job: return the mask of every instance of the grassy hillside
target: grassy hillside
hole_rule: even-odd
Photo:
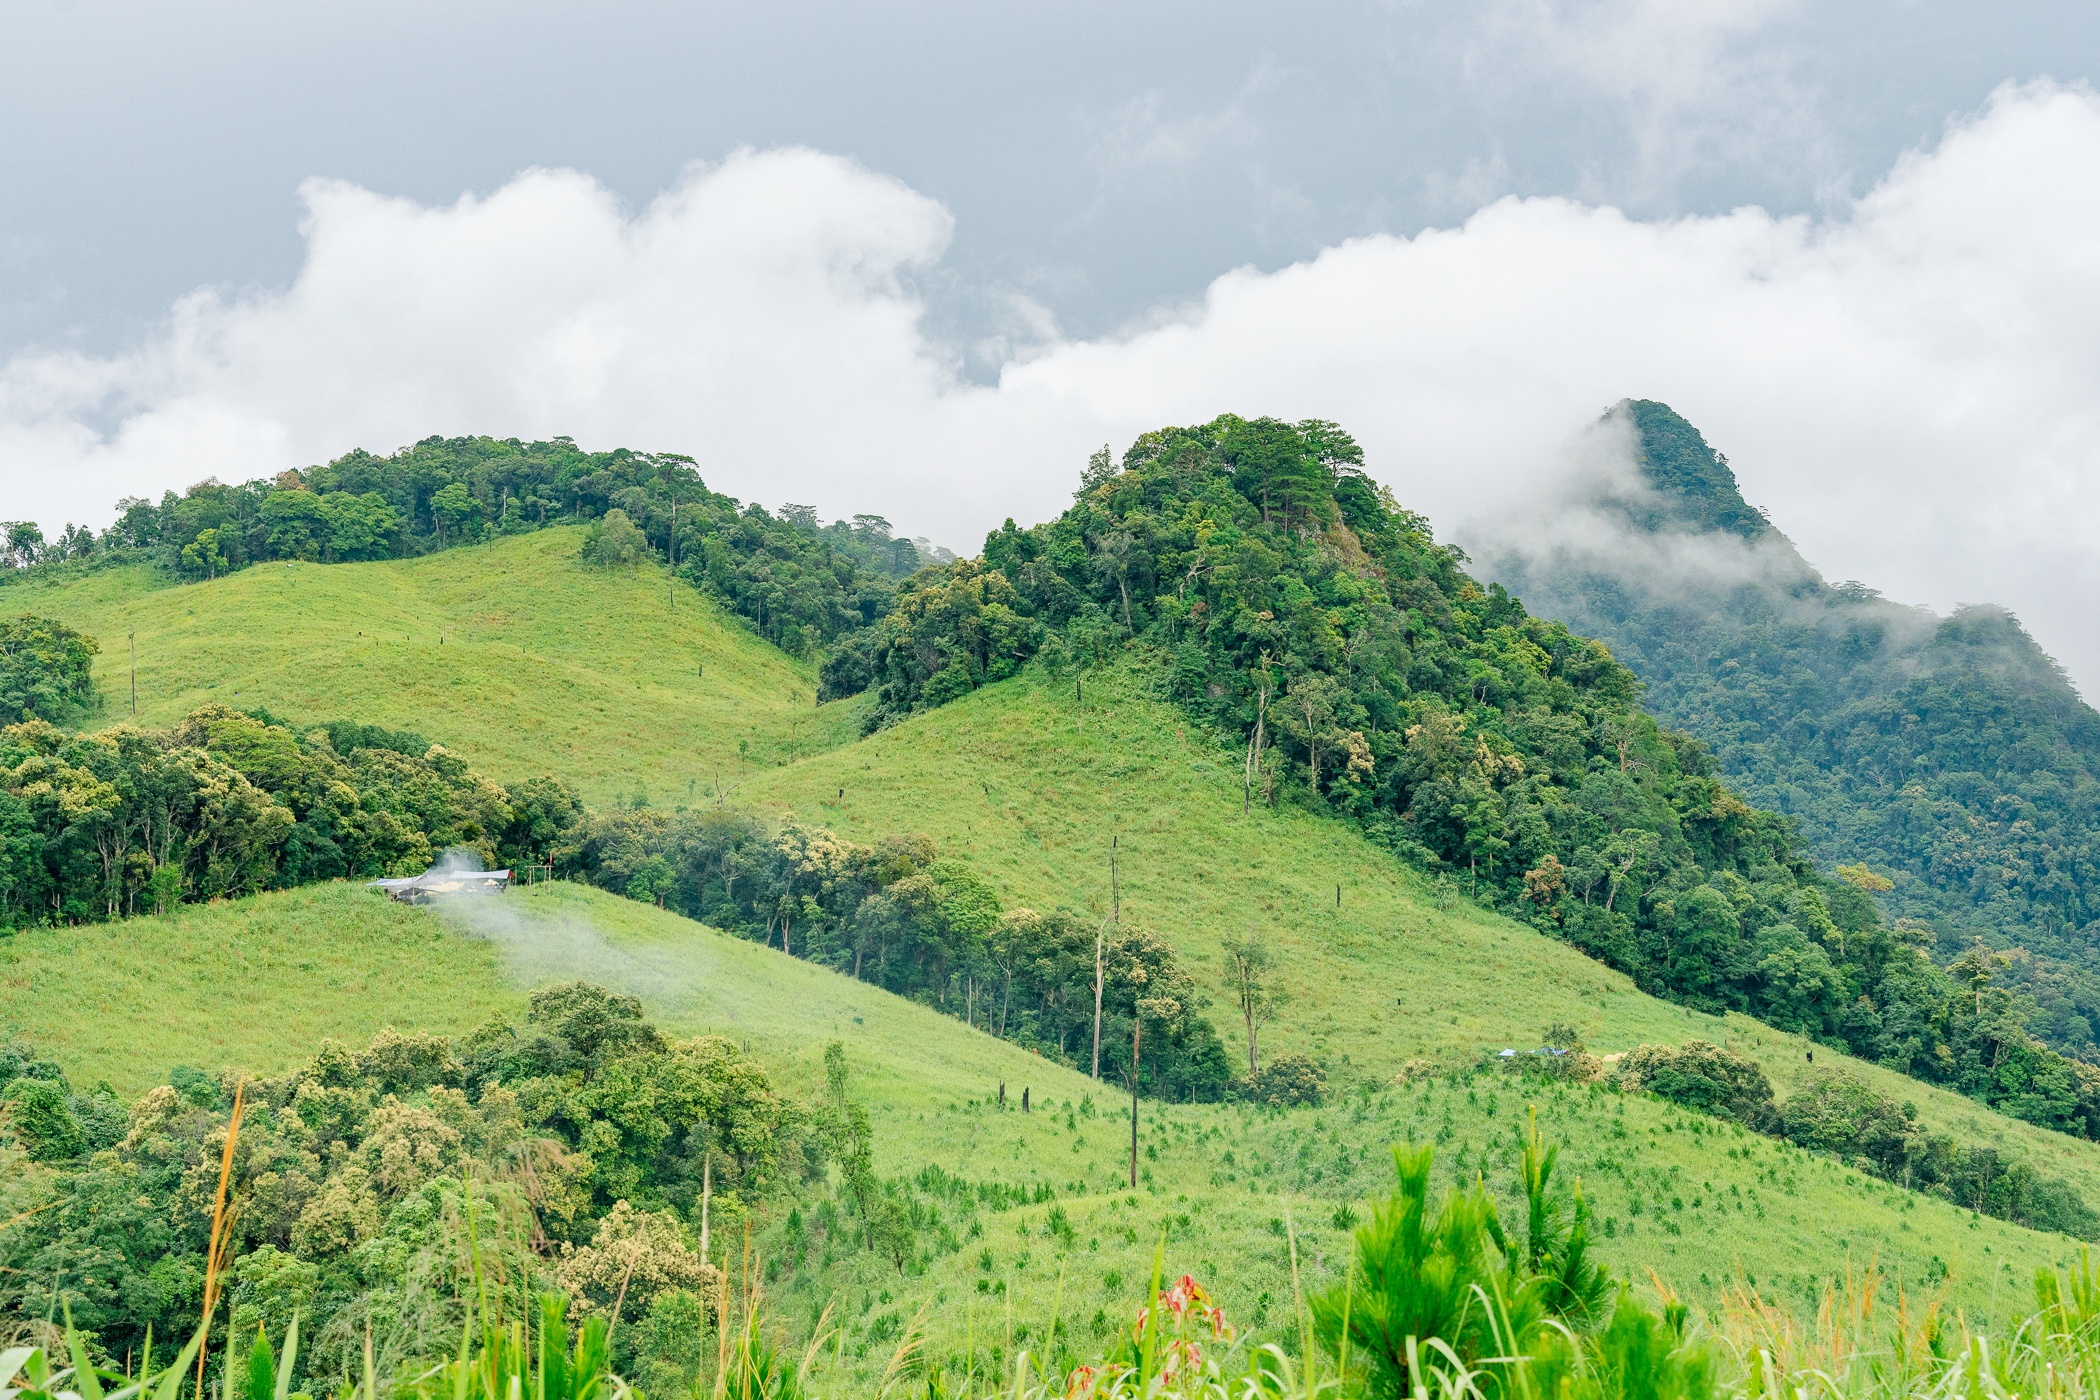
[[[1281,1324],[1289,1311],[1288,1218],[1311,1286],[1336,1277],[1345,1241],[1336,1213],[1388,1188],[1391,1141],[1437,1141],[1446,1177],[1481,1172],[1506,1191],[1529,1105],[1605,1221],[1600,1254],[1624,1278],[1659,1276],[1709,1304],[1738,1274],[1775,1300],[1801,1309],[1833,1274],[1874,1264],[1913,1292],[1951,1271],[1951,1299],[1977,1316],[2020,1305],[2031,1269],[2069,1257],[2069,1243],[1965,1213],[1649,1099],[1484,1077],[1363,1087],[1322,1109],[1275,1113],[1234,1106],[1143,1106],[1141,1187],[1127,1189],[1128,1100],[1078,1075],[855,980],[598,891],[558,884],[481,907],[471,925],[336,885],[126,925],[133,937],[87,944],[73,931],[26,932],[8,947],[0,1019],[49,1043],[82,1081],[106,1076],[127,1092],[162,1077],[169,1061],[235,1060],[265,1074],[290,1068],[323,1033],[358,1041],[386,1024],[461,1031],[494,1010],[515,1010],[522,986],[582,975],[643,995],[654,1017],[677,1033],[721,1032],[746,1044],[802,1094],[816,1092],[823,1043],[843,1039],[875,1118],[880,1169],[899,1176],[932,1164],[967,1179],[1049,1184],[1074,1228],[1068,1241],[1046,1233],[1050,1203],[976,1215],[981,1231],[912,1279],[862,1254],[779,1279],[788,1317],[837,1292],[857,1334],[933,1295],[976,1300],[980,1347],[1006,1327],[1004,1284],[1021,1325],[1046,1321],[1063,1274],[1064,1317],[1084,1328],[1099,1308],[1117,1319],[1164,1228],[1173,1265],[1213,1280],[1232,1315]],[[1428,934],[1466,946],[1486,928],[1427,916]],[[963,1353],[970,1339],[940,1332],[936,1353]],[[112,988],[139,1013],[101,1016]],[[372,997],[353,969],[404,992]],[[1031,1089],[1036,1112],[1016,1111],[1021,1087]],[[212,975],[159,975],[167,967],[212,969]]]
[[[852,713],[817,714],[813,670],[727,621],[713,603],[649,565],[632,572],[593,571],[575,559],[583,531],[558,529],[404,561],[332,565],[262,565],[210,583],[175,585],[145,565],[25,582],[0,595],[0,608],[58,618],[101,642],[96,676],[107,697],[103,725],[129,718],[129,632],[137,631],[139,718],[149,723],[170,723],[205,701],[264,706],[294,720],[344,717],[422,732],[501,779],[551,771],[577,784],[589,801],[695,799],[749,767],[857,733]]]
[[[552,768],[601,801],[634,791],[703,801],[717,763],[737,796],[864,838],[922,829],[984,873],[1008,905],[1102,907],[1115,841],[1124,919],[1157,926],[1219,999],[1211,1012],[1235,1056],[1244,1044],[1221,987],[1220,939],[1258,928],[1285,954],[1293,999],[1263,1043],[1326,1060],[1335,1092],[1329,1108],[1276,1115],[1234,1107],[1145,1107],[1146,1182],[1127,1190],[1127,1102],[1076,1075],[883,992],[640,905],[563,886],[488,906],[500,919],[466,933],[346,887],[323,887],[100,928],[29,931],[0,948],[0,1023],[46,1044],[78,1079],[136,1092],[178,1062],[280,1073],[327,1034],[354,1041],[383,1026],[460,1032],[550,977],[582,975],[637,993],[675,1031],[721,1030],[747,1042],[796,1088],[811,1089],[824,1041],[846,1040],[875,1110],[882,1169],[1049,1183],[1075,1225],[1067,1243],[1044,1233],[1048,1205],[998,1213],[921,1280],[901,1280],[862,1256],[781,1282],[788,1289],[846,1288],[856,1328],[934,1294],[978,1300],[986,1334],[1004,1325],[1003,1281],[1022,1321],[1047,1314],[1063,1267],[1068,1319],[1126,1299],[1163,1224],[1177,1264],[1211,1274],[1236,1314],[1277,1321],[1290,1295],[1282,1219],[1301,1228],[1313,1280],[1332,1275],[1340,1254],[1339,1208],[1388,1186],[1387,1142],[1437,1139],[1444,1168],[1507,1186],[1523,1104],[1534,1101],[1608,1227],[1602,1254],[1625,1274],[1656,1273],[1709,1302],[1736,1270],[1795,1307],[1820,1278],[1874,1261],[1908,1287],[1952,1270],[1956,1299],[1975,1314],[2022,1301],[2030,1269],[2068,1253],[2067,1243],[1962,1212],[1645,1099],[1531,1088],[1496,1078],[1393,1081],[1413,1061],[1451,1071],[1564,1020],[1603,1052],[1700,1035],[1759,1056],[1783,1096],[1802,1073],[1805,1044],[1739,1017],[1708,1018],[1650,998],[1580,953],[1430,887],[1341,824],[1282,809],[1241,814],[1236,765],[1130,669],[1090,676],[1084,703],[1032,673],[854,743],[851,706],[811,707],[808,673],[682,594],[673,614],[656,577],[589,574],[572,562],[573,538],[554,532],[407,563],[258,569],[216,584],[154,589],[145,575],[114,571],[10,600],[99,634],[113,693],[127,627],[140,629],[142,718],[169,719],[204,697],[416,727],[498,773]],[[1915,1101],[1929,1127],[2015,1150],[2100,1201],[2100,1149],[2004,1119],[1969,1101],[1848,1062],[1879,1087]],[[1051,1109],[1025,1118],[990,1105],[1000,1081]]]
[[[1921,1122],[1963,1138],[2014,1147],[2100,1200],[2100,1147],[2002,1117],[1973,1101],[1836,1053],[1743,1016],[1712,1017],[1641,994],[1627,979],[1565,945],[1438,891],[1338,822],[1280,809],[1243,815],[1235,759],[1188,729],[1180,711],[1151,697],[1143,674],[1129,670],[1087,680],[1084,714],[1067,686],[1048,686],[1032,673],[846,747],[756,777],[745,794],[862,838],[914,828],[967,855],[1012,905],[1101,904],[1108,896],[1110,838],[1118,842],[1123,919],[1157,926],[1224,1001],[1221,939],[1258,928],[1284,952],[1292,1000],[1263,1039],[1266,1054],[1301,1049],[1329,1063],[1331,1072],[1384,1083],[1415,1058],[1451,1066],[1506,1046],[1529,1048],[1552,1021],[1574,1025],[1599,1053],[1702,1037],[1758,1057],[1782,1099],[1808,1072],[1812,1048],[1819,1068],[1840,1065],[1918,1107]],[[1212,1010],[1231,1051],[1244,1058],[1244,1038],[1227,1005]]]

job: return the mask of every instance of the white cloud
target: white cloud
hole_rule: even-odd
[[[166,335],[125,358],[29,355],[0,369],[0,516],[106,519],[115,496],[321,460],[358,445],[384,450],[433,432],[489,432],[693,452],[719,490],[889,514],[902,527],[964,546],[1007,513],[1028,521],[1060,509],[1091,447],[1226,411],[1337,418],[1365,441],[1374,470],[1448,532],[1481,531],[1513,502],[1534,498],[1574,434],[1625,395],[1668,400],[1729,454],[1750,494],[1830,577],[1858,577],[1905,601],[2008,603],[2095,694],[2100,641],[2083,617],[2100,581],[2100,324],[2100,100],[2084,89],[2010,88],[1833,220],[1777,219],[1757,210],[1652,223],[1562,199],[1500,200],[1455,229],[1351,241],[1295,267],[1221,276],[1202,299],[1112,339],[1052,342],[976,388],[925,334],[909,282],[938,264],[951,224],[943,208],[894,181],[811,151],[745,152],[689,175],[649,208],[629,213],[584,175],[533,171],[487,197],[431,209],[330,182],[308,186],[307,265],[286,292],[236,300],[203,293],[178,306]]]
[[[1805,8],[1796,0],[1493,0],[1475,10],[1461,40],[1468,72],[1513,94],[1537,85],[1572,86],[1619,119],[1631,150],[1603,155],[1588,173],[1588,183],[1636,204],[1667,203],[1679,181],[1699,171],[1739,164],[1764,165],[1785,161],[1795,172],[1812,165],[1819,185],[1831,176],[1821,92],[1803,75],[1797,46],[1772,42],[1770,32]]]

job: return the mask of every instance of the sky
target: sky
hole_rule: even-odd
[[[966,552],[1001,519],[1054,515],[1091,449],[1220,412],[1337,419],[1365,442],[1371,470],[1448,536],[1481,539],[1550,489],[1605,406],[1628,395],[1670,401],[1730,457],[1746,490],[1826,573],[1941,609],[1982,600],[2009,605],[2092,696],[2100,685],[2100,635],[2083,620],[2100,580],[2100,97],[2100,23],[2077,5],[1489,0],[1479,4],[738,6],[619,4],[24,4],[0,10],[0,286],[0,517],[106,524],[117,499],[470,431],[691,452],[715,489],[841,516],[868,509]]]

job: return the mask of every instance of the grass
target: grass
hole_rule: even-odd
[[[1949,1297],[1981,1323],[2026,1307],[2033,1269],[2069,1261],[2071,1243],[1966,1213],[1650,1099],[1487,1075],[1358,1088],[1322,1109],[1279,1113],[1229,1105],[1142,1106],[1139,1187],[1128,1187],[1128,1100],[1114,1090],[863,983],[600,891],[558,884],[482,906],[466,926],[338,884],[102,928],[17,934],[0,987],[0,1021],[49,1045],[75,1075],[135,1092],[178,1060],[273,1074],[292,1066],[325,1034],[356,1043],[385,1025],[456,1032],[520,1004],[525,986],[580,975],[644,996],[653,1017],[677,1034],[721,1033],[750,1048],[796,1093],[816,1094],[824,1042],[842,1039],[876,1126],[879,1170],[900,1177],[933,1165],[957,1179],[1047,1187],[1055,1199],[1004,1210],[927,1196],[942,1218],[923,1233],[923,1272],[905,1274],[863,1253],[808,1257],[772,1282],[777,1311],[800,1319],[836,1298],[847,1324],[845,1347],[877,1367],[889,1352],[880,1339],[929,1298],[941,1301],[927,1345],[948,1360],[1003,1348],[1009,1301],[1017,1327],[1041,1329],[1059,1299],[1077,1345],[1119,1325],[1164,1230],[1170,1266],[1205,1279],[1235,1319],[1274,1331],[1290,1318],[1289,1230],[1296,1233],[1307,1288],[1335,1280],[1347,1253],[1344,1207],[1360,1215],[1391,1186],[1390,1143],[1436,1142],[1443,1180],[1482,1174],[1506,1196],[1530,1106],[1599,1215],[1599,1253],[1620,1277],[1644,1284],[1651,1271],[1707,1306],[1740,1281],[1806,1315],[1832,1277],[1876,1267],[1884,1284],[1919,1295],[1950,1274]],[[1036,1111],[1017,1111],[1024,1085]]]
[[[1069,688],[1027,675],[848,746],[755,776],[744,795],[864,840],[892,831],[921,830],[974,863],[1009,905],[1103,907],[1110,896],[1109,845],[1115,840],[1123,919],[1158,927],[1217,999],[1210,1013],[1242,1066],[1245,1038],[1225,991],[1221,941],[1259,930],[1281,951],[1290,1003],[1261,1037],[1265,1054],[1301,1050],[1327,1062],[1331,1075],[1383,1085],[1416,1060],[1450,1068],[1505,1047],[1533,1048],[1550,1022],[1574,1025],[1598,1054],[1701,1037],[1757,1057],[1783,1100],[1812,1069],[1842,1068],[1915,1105],[1929,1128],[2021,1153],[2100,1203],[2100,1145],[2017,1122],[1968,1099],[1780,1032],[1744,1015],[1710,1016],[1653,998],[1574,948],[1440,892],[1339,822],[1296,811],[1257,808],[1243,817],[1235,758],[1189,727],[1181,711],[1152,697],[1141,672],[1121,670],[1087,680],[1084,717]]]
[[[186,906],[167,916],[24,932],[0,942],[0,1022],[57,1059],[83,1084],[106,1081],[127,1099],[161,1082],[178,1062],[208,1070],[231,1066],[261,1077],[284,1073],[307,1058],[323,1037],[362,1044],[384,1025],[461,1034],[498,1012],[522,1009],[523,998],[504,978],[494,949],[456,936],[419,911],[351,886],[331,883],[238,902]]]
[[[145,564],[25,582],[0,593],[0,608],[55,617],[99,640],[96,678],[106,697],[102,725],[130,719],[129,633],[137,631],[139,721],[169,724],[205,702],[264,707],[295,720],[346,718],[415,730],[452,748],[498,781],[551,772],[575,782],[591,802],[696,800],[759,765],[845,741],[858,733],[858,712],[851,706],[814,707],[814,670],[745,631],[696,591],[649,566],[627,574],[588,569],[575,558],[583,531],[565,527],[404,561],[334,565],[261,565],[212,582],[176,585]]]
[[[1104,907],[1114,841],[1123,916],[1165,932],[1218,1002],[1210,1010],[1234,1055],[1245,1053],[1222,983],[1221,940],[1258,929],[1282,952],[1292,1001],[1263,1038],[1267,1054],[1303,1049],[1328,1063],[1337,1101],[1316,1112],[1145,1105],[1140,1186],[1128,1187],[1127,1101],[1104,1086],[864,985],[631,902],[562,885],[500,901],[472,936],[345,886],[299,891],[114,926],[25,932],[0,952],[0,1023],[33,1034],[79,1077],[135,1092],[179,1061],[279,1073],[327,1034],[355,1042],[384,1025],[460,1032],[550,977],[580,975],[638,992],[676,1032],[721,1031],[749,1045],[795,1090],[814,1092],[823,1043],[844,1039],[876,1120],[882,1170],[1043,1185],[1058,1199],[1004,1211],[939,1202],[922,1274],[901,1274],[865,1256],[805,1259],[774,1285],[795,1316],[836,1294],[858,1348],[938,1299],[937,1354],[1004,1343],[1008,1303],[1017,1328],[1042,1325],[1061,1286],[1071,1326],[1117,1323],[1164,1228],[1171,1265],[1207,1276],[1236,1317],[1278,1326],[1291,1298],[1285,1221],[1298,1232],[1308,1284],[1334,1277],[1345,1251],[1339,1221],[1390,1186],[1389,1142],[1436,1141],[1446,1178],[1479,1172],[1506,1189],[1524,1108],[1533,1101],[1609,1230],[1599,1249],[1623,1278],[1657,1274],[1706,1304],[1738,1278],[1799,1309],[1849,1264],[1913,1291],[1941,1277],[1971,1317],[2000,1318],[2025,1305],[2032,1268],[2067,1259],[2069,1244],[1964,1212],[1652,1101],[1464,1075],[1484,1051],[1531,1046],[1554,1020],[1576,1025],[1599,1052],[1701,1036],[1759,1056],[1783,1097],[1803,1072],[1806,1044],[1741,1017],[1711,1018],[1657,1001],[1570,948],[1435,889],[1338,822],[1291,810],[1241,812],[1235,760],[1126,669],[1088,678],[1083,709],[1066,683],[1025,676],[856,743],[857,705],[811,706],[808,669],[748,637],[688,593],[670,610],[661,575],[603,576],[573,563],[574,534],[554,532],[404,563],[255,570],[209,585],[161,588],[142,570],[96,572],[62,588],[19,585],[6,604],[59,616],[103,638],[103,683],[119,695],[124,628],[140,629],[142,719],[170,720],[204,698],[415,727],[497,774],[564,771],[597,802],[633,794],[704,802],[713,788],[862,838],[921,829],[982,871],[1009,905]],[[2100,1148],[2016,1123],[1964,1099],[1821,1050],[1816,1067],[1838,1064],[1915,1103],[1929,1127],[2018,1152],[2100,1201]],[[997,1107],[1000,1083],[1033,1091],[1038,1113]]]

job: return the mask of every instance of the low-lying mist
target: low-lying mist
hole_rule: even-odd
[[[632,949],[617,946],[610,935],[587,917],[554,901],[540,898],[531,889],[516,889],[498,896],[463,895],[438,901],[431,907],[460,934],[490,942],[498,947],[506,977],[524,991],[553,982],[581,980],[641,999],[650,1018],[683,1023],[737,1020],[730,1005],[707,995],[719,964],[702,940],[683,941],[674,948],[647,945]]]

